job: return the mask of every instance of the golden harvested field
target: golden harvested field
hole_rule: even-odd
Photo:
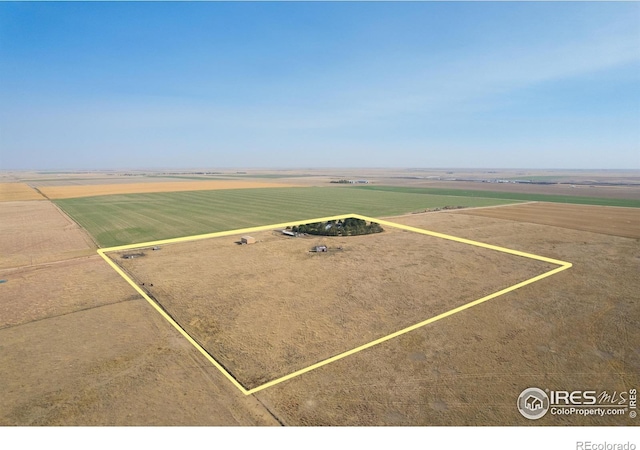
[[[37,264],[93,254],[96,247],[86,232],[64,214],[52,203],[48,201],[17,201],[13,202],[0,202],[0,269]]]
[[[496,208],[469,209],[459,213],[547,225],[632,238],[640,238],[640,208],[628,208],[604,206],[589,206],[540,202],[517,205],[512,205]]]
[[[0,183],[0,202],[18,201],[35,200],[46,200],[43,196],[35,190],[26,184],[22,183]]]
[[[260,242],[252,245],[237,245],[240,236],[224,237],[166,245],[159,251],[145,251],[145,256],[132,259],[122,258],[133,250],[109,254],[111,258],[133,276],[170,315],[238,380],[247,388],[251,389],[445,312],[558,267],[544,262],[407,231],[387,227],[384,233],[366,236],[323,238],[317,237],[291,238],[274,231],[259,232],[253,236]],[[325,243],[331,249],[326,253],[311,253],[310,247]]]
[[[162,192],[171,192],[226,189],[243,189],[258,188],[281,187],[290,187],[293,185],[288,184],[254,181],[224,181],[215,180],[211,181],[200,181],[186,182],[182,181],[170,182],[150,182],[123,184],[114,184],[75,186],[56,186],[42,187],[41,192],[51,199],[78,198],[105,195]]]

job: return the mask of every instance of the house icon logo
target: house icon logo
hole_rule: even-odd
[[[547,412],[549,408],[549,398],[545,392],[538,388],[528,388],[523,390],[518,399],[517,406],[519,411],[525,418],[533,420],[543,417]]]
[[[543,408],[543,404],[542,400],[537,397],[533,395],[529,395],[525,400],[525,405],[528,409],[532,411],[536,411],[541,409]]]

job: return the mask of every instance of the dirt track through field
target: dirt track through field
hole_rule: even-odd
[[[117,184],[74,186],[54,186],[41,188],[42,193],[51,199],[58,199],[88,197],[106,195],[143,193],[172,192],[210,190],[238,189],[285,187],[292,187],[291,184],[274,183],[250,181],[200,181],[188,182],[178,181],[174,182]]]
[[[0,202],[32,200],[45,200],[45,198],[38,192],[26,184],[22,183],[0,183]]]
[[[635,238],[640,238],[640,209],[602,206],[590,206],[539,202],[495,208],[469,209],[458,213],[463,214],[533,223],[560,227],[584,231],[588,231],[616,236]]]

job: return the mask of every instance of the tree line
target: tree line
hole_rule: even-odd
[[[367,223],[365,220],[353,218],[347,218],[343,220],[320,222],[299,225],[291,228],[291,231],[298,233],[304,233],[313,235],[332,236],[348,236],[363,235],[377,233],[385,231],[380,224],[373,222]]]

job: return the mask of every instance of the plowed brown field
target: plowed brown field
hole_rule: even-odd
[[[162,192],[172,192],[206,190],[233,189],[268,188],[273,187],[291,187],[291,184],[274,183],[251,181],[216,181],[172,182],[165,182],[159,183],[155,182],[124,184],[117,184],[74,186],[60,186],[42,187],[40,191],[50,199],[57,199],[87,197],[105,195]]]
[[[624,237],[640,238],[640,208],[627,208],[603,206],[590,206],[540,202],[494,208],[482,208],[460,211],[461,214],[465,214],[541,224]]]
[[[45,198],[35,190],[26,184],[22,183],[0,183],[0,202],[34,200],[44,200]]]

